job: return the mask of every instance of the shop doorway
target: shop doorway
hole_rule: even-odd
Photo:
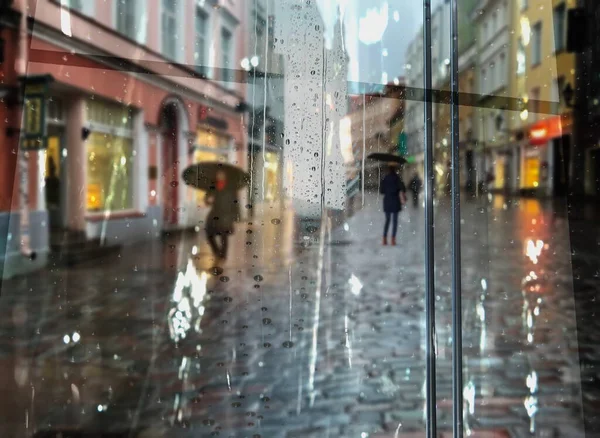
[[[64,135],[64,130],[59,127],[48,126],[48,133],[47,146],[45,161],[44,177],[45,183],[45,201],[50,223],[50,230],[62,230],[64,227],[64,215],[63,215],[65,199],[63,195],[64,181],[66,181],[66,167],[63,159]]]
[[[566,196],[568,191],[570,175],[569,176],[570,160],[570,148],[571,144],[569,135],[565,135],[560,138],[553,140],[554,160],[553,182],[554,186],[554,196]]]
[[[178,169],[178,127],[177,108],[175,103],[168,103],[163,108],[161,114],[162,164],[163,163],[161,175],[162,177],[162,190],[163,218],[165,227],[170,228],[176,226],[178,222],[178,188],[180,181]]]

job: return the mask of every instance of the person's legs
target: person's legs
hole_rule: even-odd
[[[387,237],[389,229],[391,216],[391,213],[387,212],[385,212],[385,222],[384,226],[383,243],[385,246],[387,243]]]
[[[226,259],[227,257],[228,249],[228,245],[229,233],[225,233],[221,234],[222,243],[221,248],[221,258]]]
[[[392,245],[396,245],[396,239],[398,224],[398,220],[399,212],[394,212],[392,215]]]
[[[209,246],[211,247],[212,252],[214,256],[218,256],[220,251],[216,240],[216,234],[212,232],[208,231],[206,233]]]

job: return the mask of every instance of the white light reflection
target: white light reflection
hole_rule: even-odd
[[[538,379],[537,374],[534,370],[526,377],[526,384],[530,391],[530,395],[524,399],[524,406],[530,419],[530,432],[533,434],[535,431],[535,416],[538,411],[538,398],[535,394],[537,393],[538,389]]]
[[[359,19],[359,40],[366,45],[370,45],[380,41],[384,34],[388,24],[388,2],[383,2],[381,9],[373,8],[368,9],[365,16]]]
[[[61,30],[63,34],[69,37],[72,37],[71,22],[70,17],[71,19],[70,11],[66,0],[61,0]]]
[[[535,243],[531,238],[526,241],[526,246],[525,253],[530,260],[535,264],[538,264],[538,259],[541,253],[544,248],[544,242],[538,239]]]
[[[348,362],[349,368],[352,368],[352,348],[349,336],[348,321],[348,315],[346,314],[344,319],[345,329],[345,335],[346,347],[348,350]]]
[[[208,276],[206,272],[198,273],[193,264],[191,258],[188,261],[185,273],[181,272],[178,274],[173,293],[172,300],[176,305],[169,313],[168,319],[170,335],[171,339],[177,342],[185,338],[191,328],[194,315],[196,312],[195,330],[199,333],[201,319],[204,314],[205,307],[202,304],[206,294],[206,288]]]
[[[468,405],[468,407],[470,415],[474,415],[475,409],[475,399],[476,389],[474,384],[473,381],[469,381],[469,382],[465,387],[463,391],[463,396]]]
[[[353,273],[352,275],[348,282],[350,284],[353,295],[358,296],[360,293],[363,287],[363,285],[359,279]]]

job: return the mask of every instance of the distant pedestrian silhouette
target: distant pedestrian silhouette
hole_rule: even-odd
[[[422,186],[422,182],[418,174],[416,172],[410,182],[409,186],[412,193],[413,201],[413,206],[418,208],[418,204],[419,196]]]
[[[398,221],[398,215],[402,208],[402,204],[406,202],[406,188],[399,175],[397,174],[395,166],[390,165],[387,174],[383,179],[380,186],[380,192],[383,196],[383,207],[385,214],[385,221],[383,237],[383,246],[388,244],[387,238],[389,230],[390,220],[392,223],[392,245],[396,245],[396,240]]]

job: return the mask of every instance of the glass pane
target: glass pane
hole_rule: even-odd
[[[583,406],[585,399],[580,363],[582,353],[577,286],[573,282],[577,259],[571,256],[575,246],[570,234],[576,226],[567,206],[572,201],[573,173],[579,171],[572,154],[574,134],[573,117],[577,110],[565,102],[566,83],[576,86],[576,55],[566,52],[566,9],[575,6],[567,2],[522,1],[516,2],[471,2],[475,8],[463,26],[481,27],[499,17],[497,30],[482,39],[468,39],[460,34],[459,84],[464,104],[459,107],[461,176],[463,189],[462,216],[462,274],[465,432],[475,435],[486,432],[506,436],[584,436]],[[479,80],[483,94],[471,95]],[[482,72],[472,84],[467,78],[478,71]],[[439,219],[439,229],[443,230],[443,220]],[[491,72],[491,65],[495,65],[495,76]]]
[[[597,412],[598,343],[597,316],[600,168],[600,54],[597,0],[458,0],[456,53],[452,53],[452,1],[431,0],[431,22],[423,23],[424,1],[392,0],[101,1],[33,0],[2,2],[0,115],[0,384],[6,401],[0,414],[0,438],[109,434],[132,437],[423,437],[435,418],[438,438],[453,436],[453,385],[452,270],[459,255],[453,249],[451,170],[459,170],[463,385],[465,437],[582,437],[600,434]],[[430,273],[434,278],[435,327],[428,327],[425,295]],[[436,400],[428,399],[426,364],[435,356]],[[452,73],[457,69],[458,103],[452,103]],[[433,159],[431,174],[425,172],[426,145]],[[431,201],[434,227],[427,225],[425,209]],[[459,163],[450,160],[456,145]]]

